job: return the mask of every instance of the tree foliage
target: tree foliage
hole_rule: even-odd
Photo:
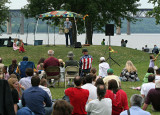
[[[38,14],[39,14],[50,11],[55,9],[56,10],[62,9],[67,10],[85,15],[87,14],[90,16],[86,18],[85,23],[86,27],[87,43],[92,44],[92,39],[93,31],[96,30],[100,31],[104,31],[104,28],[105,24],[112,23],[113,23],[120,26],[121,23],[119,23],[120,19],[126,19],[130,21],[135,21],[136,19],[130,16],[132,15],[129,14],[136,14],[136,13],[138,10],[137,6],[138,6],[137,2],[141,1],[139,0],[28,0],[29,4],[24,7],[23,10],[27,17],[34,17]],[[84,31],[84,26],[82,21],[78,21],[78,27],[79,33],[83,33]]]
[[[10,3],[6,0],[1,0],[0,3],[0,31],[3,32],[4,32],[4,29],[3,28],[5,25],[9,15],[9,8],[6,6],[5,5],[6,3]]]
[[[153,4],[154,6],[153,10],[148,12],[148,15],[154,17],[155,17],[156,21],[156,24],[160,24],[160,14],[159,16],[160,12],[160,0],[149,0],[148,2]]]

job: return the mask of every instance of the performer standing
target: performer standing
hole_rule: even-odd
[[[66,40],[66,47],[68,47],[68,35],[70,39],[70,46],[74,45],[73,44],[72,35],[72,24],[70,20],[69,22],[69,18],[66,18],[66,21],[64,23],[64,29]]]

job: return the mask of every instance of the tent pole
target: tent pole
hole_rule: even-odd
[[[36,35],[35,37],[37,30],[38,25],[39,17],[38,20],[37,20],[35,29],[34,34],[34,47],[35,45],[35,41]]]
[[[77,26],[75,16],[74,18],[76,29],[76,36],[77,34]],[[74,42],[77,42],[77,38],[76,41]]]
[[[55,45],[55,24],[54,26],[54,47]]]
[[[49,45],[49,20],[48,22],[47,27],[48,31],[47,29],[48,33],[48,47]]]

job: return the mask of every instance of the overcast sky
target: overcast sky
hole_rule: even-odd
[[[9,4],[5,4],[11,8],[9,9],[20,9],[25,5],[27,4],[27,0],[9,0],[12,2]],[[146,3],[149,1],[147,0],[140,0],[140,2],[138,2],[142,5],[138,8],[153,8],[153,5],[150,3]]]

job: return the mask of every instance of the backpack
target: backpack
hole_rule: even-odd
[[[21,78],[26,77],[27,77],[25,72],[27,68],[32,68],[33,70],[35,66],[33,62],[29,61],[24,61],[20,62],[20,68],[19,66],[20,72],[20,76]]]

